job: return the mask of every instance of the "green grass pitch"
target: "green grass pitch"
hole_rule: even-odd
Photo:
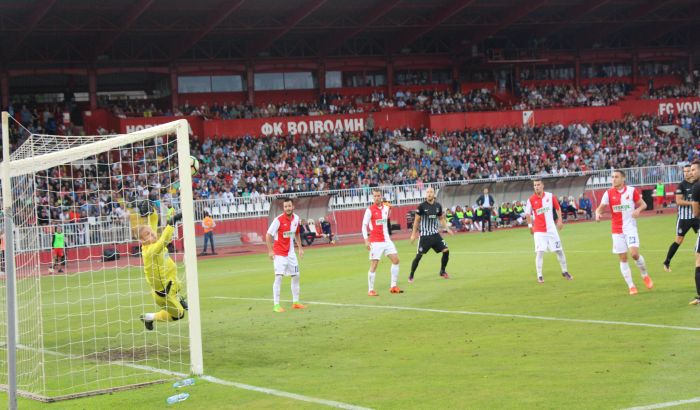
[[[616,409],[699,397],[698,368],[700,361],[700,310],[687,304],[694,295],[694,247],[696,236],[691,232],[673,260],[673,273],[664,273],[660,265],[674,236],[675,216],[639,219],[641,249],[656,285],[650,292],[645,288],[634,263],[630,263],[640,295],[629,296],[611,248],[610,222],[565,225],[561,236],[574,282],[562,279],[555,255],[545,254],[543,285],[535,282],[533,241],[526,229],[456,235],[446,238],[450,248],[449,281],[438,277],[439,256],[431,253],[423,257],[413,285],[406,282],[415,247],[406,241],[397,242],[401,264],[400,285],[406,293],[389,294],[389,260],[381,261],[376,281],[379,298],[367,297],[367,252],[362,245],[307,248],[301,264],[301,291],[307,310],[272,313],[272,262],[263,254],[204,260],[199,263],[205,372],[220,379],[377,409],[501,408],[506,409]],[[322,405],[201,381],[186,390],[192,397],[174,406],[181,409],[278,408],[318,408]],[[19,408],[34,409],[166,408],[165,399],[175,392],[170,383],[119,393],[46,405],[22,399]],[[282,289],[283,307],[291,307],[290,279],[285,278]],[[679,328],[634,326],[604,321],[666,325]],[[543,317],[581,320],[547,320]],[[418,308],[411,311],[392,307]]]

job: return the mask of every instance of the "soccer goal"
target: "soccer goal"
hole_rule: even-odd
[[[4,250],[0,268],[0,383],[8,390],[11,408],[17,394],[45,402],[115,391],[160,382],[178,374],[201,374],[203,370],[189,146],[188,122],[181,120],[125,135],[75,136],[56,136],[31,133],[2,112],[2,226]],[[178,296],[186,300],[188,310],[180,320],[156,322],[153,330],[147,330],[139,316],[159,310],[145,275],[138,235],[139,226],[149,225],[160,236],[170,215],[175,211],[183,213],[182,223],[177,224],[168,251],[177,268]]]

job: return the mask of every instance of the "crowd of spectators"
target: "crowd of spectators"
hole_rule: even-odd
[[[337,133],[306,136],[281,136],[262,139],[250,137],[195,142],[192,148],[202,163],[201,174],[196,179],[195,195],[199,198],[257,197],[265,194],[365,187],[525,175],[558,175],[587,170],[675,164],[698,157],[697,137],[700,133],[700,117],[692,117],[692,126],[687,135],[676,132],[666,134],[656,130],[660,118],[630,118],[624,121],[541,126],[533,128],[508,128],[468,130],[439,133],[424,129],[383,130],[372,133]],[[402,148],[396,143],[402,140],[420,140],[427,147],[419,152]]]
[[[514,105],[512,109],[519,110],[543,108],[568,107],[605,106],[614,104],[627,94],[632,90],[632,85],[625,83],[616,83],[594,84],[592,83],[586,86],[576,87],[572,85],[554,85],[530,86],[523,87],[518,93],[520,96],[520,102]]]
[[[326,95],[322,95],[317,102],[295,102],[269,103],[258,105],[247,103],[233,103],[227,104],[213,103],[191,104],[187,101],[175,110],[167,108],[158,108],[156,103],[148,100],[124,101],[111,104],[112,113],[119,118],[136,117],[169,116],[198,116],[208,119],[243,119],[294,116],[300,116],[336,114],[351,114],[364,112],[363,106],[353,104],[349,101],[345,101]]]
[[[459,91],[454,92],[447,90],[427,90],[415,92],[398,90],[392,98],[385,98],[382,92],[376,92],[372,94],[371,101],[373,102],[377,101],[380,108],[390,107],[394,107],[411,109],[419,111],[426,111],[432,114],[441,114],[458,112],[491,111],[502,109],[503,108],[496,103],[489,89],[479,88],[463,93]]]
[[[696,97],[700,96],[700,90],[696,84],[680,84],[682,85],[670,86],[666,86],[653,89],[649,93],[644,95],[645,98],[650,99],[664,99],[677,98]]]
[[[309,135],[205,139],[192,141],[191,151],[200,160],[200,171],[194,178],[194,198],[220,199],[231,203],[235,197],[262,198],[269,194],[464,180],[522,175],[559,175],[588,170],[676,164],[700,157],[700,114],[678,116],[630,118],[620,121],[571,124],[567,126],[554,124],[532,127],[507,127],[438,132],[427,129],[404,129],[330,133]],[[125,218],[129,209],[144,198],[168,202],[176,192],[177,175],[168,171],[168,147],[146,147],[146,149],[126,149],[98,156],[97,167],[78,169],[63,166],[37,174],[36,203],[40,204],[38,224],[51,220],[67,221],[108,215],[119,220]],[[684,130],[668,133],[658,131],[657,125],[682,122]],[[424,148],[419,150],[406,149],[397,143],[406,140],[420,141]],[[13,140],[18,140],[19,128],[13,127]],[[37,120],[26,116],[30,123]]]
[[[167,109],[161,109],[156,102],[149,100],[121,100],[123,101],[108,102],[107,104],[111,109],[112,114],[117,118],[140,117],[148,117],[169,116],[176,115],[175,113]],[[176,109],[177,115],[181,115],[184,115]]]
[[[696,97],[700,96],[700,71],[696,70],[685,75],[681,84],[675,85],[669,85],[655,88],[653,79],[649,80],[647,91],[642,97],[648,99],[660,99],[675,98]]]
[[[311,116],[333,114],[352,114],[365,112],[363,106],[354,104],[349,101],[345,101],[334,96],[322,95],[317,102],[285,102],[276,104],[270,103],[259,105],[254,105],[249,103],[224,105],[214,103],[210,106],[206,104],[198,106],[192,106],[187,102],[173,115],[189,115],[202,116],[209,119],[242,119],[276,117],[297,116]]]
[[[163,137],[157,137],[153,142],[145,146],[132,146],[103,153],[93,158],[89,158],[81,165],[53,167],[36,173],[33,185],[17,185],[15,191],[24,195],[31,195],[35,198],[27,203],[36,206],[37,213],[29,222],[41,225],[48,225],[56,223],[85,222],[105,217],[116,223],[124,222],[132,215],[140,213],[136,210],[139,203],[149,198],[158,210],[161,204],[174,203],[178,188],[178,177],[173,160],[175,152],[173,142]],[[27,139],[30,134],[11,120],[9,129],[11,145],[13,151]],[[28,129],[36,128],[30,123],[38,120],[32,120],[27,125]],[[22,213],[18,213],[18,217],[27,217]],[[27,223],[18,219],[17,223]]]
[[[242,119],[293,116],[309,116],[335,114],[352,114],[391,108],[425,111],[434,114],[481,111],[493,111],[511,108],[515,110],[550,108],[612,105],[631,92],[634,87],[627,82],[593,84],[577,87],[571,84],[553,84],[521,87],[516,83],[514,93],[521,100],[510,107],[505,106],[493,97],[490,88],[479,88],[464,92],[442,89],[409,90],[399,84],[392,96],[379,88],[367,95],[342,95],[331,93],[323,93],[315,100],[252,104],[248,102],[206,103],[191,104],[187,101],[175,110],[166,107],[168,103],[149,100],[130,100],[111,103],[111,110],[115,116],[123,118],[129,117],[174,116],[192,115],[212,119]],[[681,85],[654,87],[652,78],[643,98],[655,99],[700,96],[699,77],[696,72],[684,74]]]
[[[81,113],[74,104],[65,103],[67,104],[50,103],[42,104],[31,101],[10,104],[7,108],[8,113],[18,122],[24,127],[32,133],[60,135],[67,133],[72,130],[72,126],[77,125],[82,125]]]
[[[150,100],[131,100],[111,103],[111,112],[118,118],[165,116],[200,116],[206,119],[222,119],[226,120],[294,116],[310,116],[340,114],[353,114],[394,108],[429,112],[431,114],[503,110],[508,108],[494,98],[490,89],[478,88],[466,92],[434,89],[430,90],[412,91],[399,88],[392,96],[379,89],[365,96],[346,96],[323,94],[315,101],[298,101],[256,104],[231,102],[227,104],[217,103],[191,104],[187,101],[174,111]],[[516,87],[515,94],[520,100],[510,108],[514,110],[572,107],[605,106],[613,105],[632,91],[634,87],[628,83],[593,83],[579,87],[569,84],[552,84]],[[653,80],[641,98],[654,99],[700,97],[700,78],[696,75],[689,75],[682,84],[653,87]]]
[[[115,223],[125,222],[131,213],[145,217],[151,210],[147,206],[145,211],[138,206],[149,199],[157,211],[163,205],[174,203],[178,188],[177,165],[172,159],[175,151],[173,143],[166,143],[158,148],[152,145],[116,150],[98,155],[95,159],[95,165],[56,167],[35,173],[34,202],[37,207],[37,224],[47,225],[54,221],[67,222],[86,222],[93,218],[108,217]]]
[[[232,102],[228,104],[212,103],[191,104],[187,101],[175,110],[159,107],[159,103],[148,100],[128,100],[110,103],[111,111],[117,118],[165,116],[198,116],[208,119],[222,119],[226,120],[294,116],[310,116],[340,114],[355,114],[393,108],[422,111],[438,114],[457,112],[486,111],[500,110],[505,108],[494,99],[489,89],[483,88],[474,89],[464,93],[434,89],[418,91],[405,90],[400,88],[392,95],[387,95],[380,88],[367,95],[344,96],[335,94],[321,94],[316,102],[294,101],[290,102],[254,104]]]

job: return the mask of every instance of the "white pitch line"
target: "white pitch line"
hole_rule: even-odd
[[[648,410],[665,408],[677,406],[686,404],[699,403],[700,401],[700,397],[690,399],[673,401],[671,402],[660,403],[643,406],[634,407],[623,409],[626,410]]]
[[[232,382],[210,376],[202,376],[201,379],[222,385],[234,387],[282,397],[318,404],[325,405],[331,407],[352,410],[371,410],[368,408],[340,402],[316,398],[272,389],[259,387],[235,382]]]
[[[451,254],[464,254],[466,255],[473,254],[477,255],[482,254],[502,254],[506,255],[511,254],[535,254],[534,250],[510,250],[508,251],[450,251]],[[615,255],[608,249],[602,250],[565,250],[564,253],[567,254],[571,253],[592,254],[606,254]],[[642,253],[661,253],[666,252],[669,250],[655,249],[644,249]]]
[[[693,327],[632,322],[598,320],[552,317],[516,314],[485,312],[450,310],[401,306],[381,305],[349,304],[316,301],[305,301],[309,304],[343,307],[347,307],[411,311],[435,313],[457,314],[466,315],[498,317],[527,319],[533,320],[556,321],[578,323],[627,326],[657,328],[693,331],[700,331],[700,328]],[[213,296],[209,298],[235,300],[264,301],[268,302],[273,300],[266,298],[249,298],[237,297]]]
[[[341,402],[312,397],[270,388],[260,387],[242,383],[230,381],[207,375],[202,375],[198,378],[220,385],[237,388],[300,401],[328,406],[331,407],[350,410],[372,410],[371,408],[363,407]],[[179,372],[157,368],[149,366],[121,361],[108,361],[104,364],[117,365],[147,371],[155,373],[183,378],[190,377],[191,375]],[[18,348],[42,351],[48,354],[61,357],[67,357],[71,359],[85,359],[77,355],[71,355],[45,349],[38,349],[18,344]]]

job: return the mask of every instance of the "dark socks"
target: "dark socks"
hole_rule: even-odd
[[[700,296],[700,267],[696,267],[695,270],[695,279],[697,295]]]
[[[412,263],[411,270],[409,277],[413,277],[416,270],[421,259],[423,255],[424,254],[418,253],[415,257]]]
[[[440,274],[445,273],[445,271],[449,258],[449,251],[445,252],[443,252],[441,261],[441,265]]]
[[[670,245],[664,264],[670,264],[671,260],[680,246],[678,243],[674,242]]]

